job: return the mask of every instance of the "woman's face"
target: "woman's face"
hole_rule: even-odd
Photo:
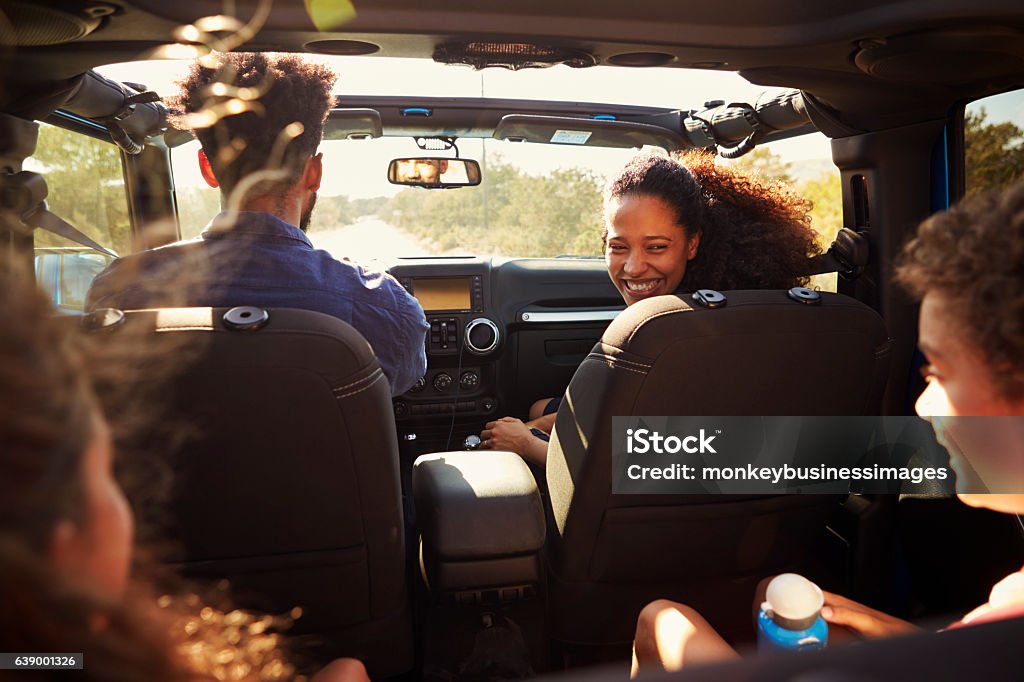
[[[134,523],[130,508],[113,474],[113,449],[109,429],[105,421],[98,417],[95,421],[93,437],[83,453],[80,471],[81,499],[82,509],[78,520],[62,520],[57,523],[51,545],[51,558],[55,567],[70,579],[109,596],[121,596],[127,584],[131,565]]]
[[[915,405],[917,413],[931,422],[938,440],[950,453],[951,465],[957,474],[958,497],[968,504],[1013,513],[1024,513],[1024,400],[1008,400],[1000,395],[982,354],[966,340],[955,314],[955,305],[940,294],[928,293],[922,301],[919,325],[919,345],[929,364],[926,370],[927,386]],[[1005,490],[1009,494],[979,494],[975,492],[982,486],[990,490]]]
[[[642,194],[616,197],[609,200],[606,205],[607,240],[605,256],[610,278],[628,305],[650,297],[674,293],[682,282],[688,262],[697,255],[700,234],[689,236],[684,228],[678,224],[672,207],[665,201],[656,197]]]

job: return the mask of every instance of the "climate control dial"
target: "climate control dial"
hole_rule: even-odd
[[[441,392],[448,391],[451,386],[452,386],[453,380],[449,374],[443,372],[436,375],[433,379],[432,384],[435,390]]]

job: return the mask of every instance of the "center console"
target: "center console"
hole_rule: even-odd
[[[489,310],[489,261],[473,258],[428,259],[426,262],[408,258],[390,270],[406,290],[415,297],[423,308],[430,328],[426,340],[427,372],[408,392],[394,400],[395,420],[407,426],[426,423],[441,415],[480,419],[498,416],[496,365],[503,339],[503,326]]]

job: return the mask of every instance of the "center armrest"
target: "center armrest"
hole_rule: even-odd
[[[536,583],[539,579],[538,555],[545,542],[545,518],[537,485],[529,468],[517,454],[505,451],[433,453],[419,457],[414,464],[412,483],[421,537],[421,558],[424,574],[432,589],[456,590]]]

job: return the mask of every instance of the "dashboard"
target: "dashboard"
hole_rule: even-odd
[[[609,279],[603,261],[595,259],[489,259],[456,257],[399,259],[388,271],[422,304],[430,329],[426,339],[427,371],[414,387],[392,401],[401,438],[416,439],[419,452],[462,448],[466,436],[479,433],[485,422],[507,415],[524,418],[531,402],[563,393],[575,370],[611,321],[625,306]]]

